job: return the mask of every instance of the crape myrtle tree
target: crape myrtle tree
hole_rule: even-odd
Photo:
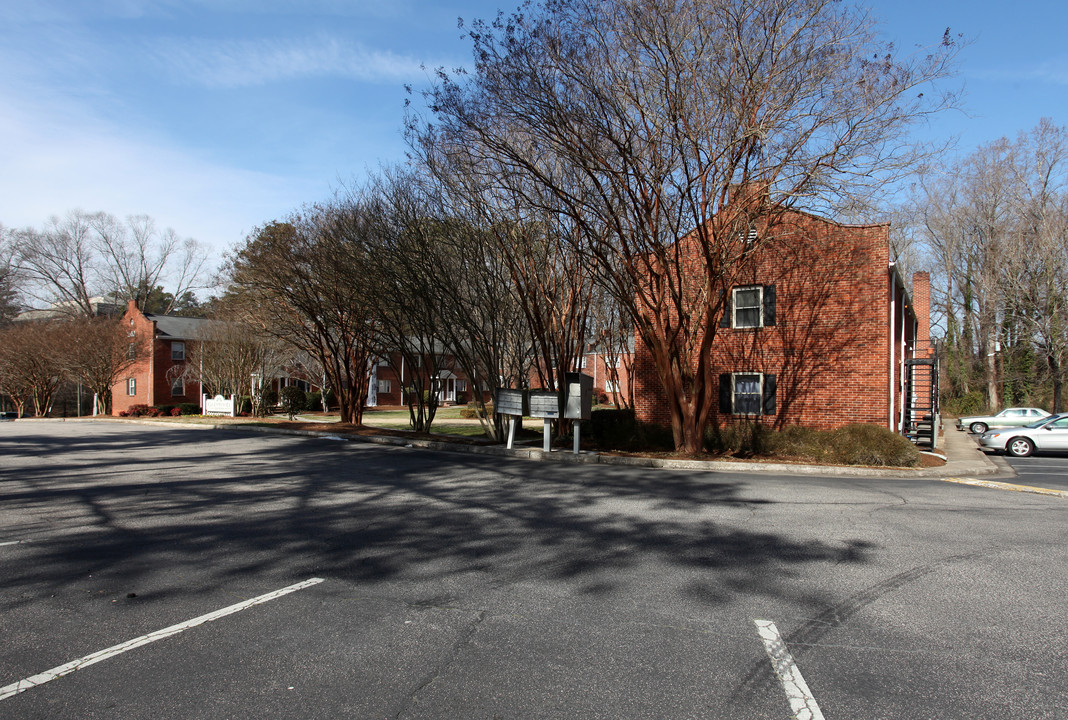
[[[35,416],[42,417],[49,412],[53,398],[67,374],[68,327],[66,323],[58,321],[14,323],[0,330],[0,391],[9,396],[20,418],[24,415],[27,401],[32,403]]]
[[[367,395],[370,363],[375,355],[378,332],[367,285],[375,270],[364,252],[368,244],[362,238],[371,231],[372,216],[357,204],[337,203],[313,207],[284,221],[269,223],[252,234],[228,259],[227,267],[232,293],[240,303],[246,316],[261,330],[313,356],[320,363],[328,383],[337,397],[342,422],[360,424]]]
[[[409,170],[387,169],[364,188],[364,204],[373,196],[378,219],[372,250],[376,268],[373,293],[382,332],[381,347],[395,352],[402,358],[403,368],[394,368],[403,379],[413,428],[429,432],[436,409],[436,398],[443,378],[460,369],[468,379],[470,396],[488,437],[500,438],[500,424],[486,412],[486,400],[499,385],[521,386],[529,375],[531,337],[510,275],[492,233],[479,229],[447,202],[440,185],[431,176]]]
[[[912,167],[924,150],[904,142],[909,131],[920,120],[955,103],[955,96],[931,85],[949,76],[957,45],[948,32],[935,47],[906,55],[879,40],[875,24],[864,10],[829,0],[547,0],[490,23],[476,22],[467,32],[475,52],[472,72],[441,73],[427,93],[430,116],[408,122],[411,134],[476,175],[481,186],[522,200],[529,209],[559,216],[554,228],[597,268],[599,279],[631,316],[639,342],[647,346],[666,395],[677,449],[700,452],[710,412],[716,403],[716,370],[710,363],[712,345],[732,276],[753,246],[737,240],[757,223],[766,228],[784,209],[853,207]]]
[[[365,243],[364,256],[374,259],[374,271],[363,280],[368,301],[372,306],[380,335],[377,344],[391,363],[400,358],[393,368],[402,384],[402,394],[409,410],[411,427],[418,432],[430,432],[438,406],[438,395],[443,379],[454,373],[453,357],[441,340],[443,321],[441,283],[446,280],[438,263],[441,253],[436,244],[443,230],[439,212],[429,203],[417,176],[394,169],[384,171],[362,187],[352,191],[347,202],[370,217],[369,231],[359,234],[355,241]]]
[[[450,138],[415,122],[409,125],[410,137],[425,167],[441,185],[443,195],[457,217],[461,217],[487,241],[497,264],[505,271],[504,284],[523,316],[521,328],[528,333],[521,346],[529,362],[513,384],[523,388],[532,376],[543,389],[562,390],[566,373],[571,372],[591,340],[590,320],[594,301],[596,258],[582,251],[582,235],[567,214],[546,210],[553,199],[544,195],[532,203],[539,190],[516,175],[490,185],[477,157],[450,150]],[[557,432],[562,435],[567,429],[566,423],[556,423]]]
[[[67,373],[70,379],[85,386],[96,398],[95,411],[99,414],[110,414],[112,405],[112,389],[118,378],[141,358],[146,356],[151,339],[146,337],[129,338],[126,327],[111,317],[76,317],[61,322],[65,330],[64,344],[66,349],[63,353]]]

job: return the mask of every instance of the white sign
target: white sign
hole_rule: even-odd
[[[226,416],[235,417],[235,409],[234,396],[228,399],[221,395],[217,395],[213,398],[208,398],[205,394],[202,398],[202,413],[205,415]]]

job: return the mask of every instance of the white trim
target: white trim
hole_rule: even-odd
[[[759,328],[764,326],[764,285],[749,285],[732,288],[731,305],[731,327],[738,329],[752,329]],[[756,307],[757,313],[757,324],[753,325],[739,326],[737,318],[738,309],[737,294],[741,291],[750,291],[753,290],[758,290],[758,302]],[[751,306],[746,306],[747,311],[753,309]]]

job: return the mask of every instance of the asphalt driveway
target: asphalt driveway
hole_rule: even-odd
[[[1068,601],[1064,593],[1068,528],[1063,498],[992,490],[917,478],[786,477],[543,463],[296,437],[95,423],[13,423],[0,428],[0,716],[19,718],[367,717],[374,718],[791,718],[800,706],[825,718],[1060,718],[1068,704]]]

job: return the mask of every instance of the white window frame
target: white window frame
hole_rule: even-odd
[[[173,341],[171,344],[171,361],[183,361],[186,359],[185,352],[185,343],[181,341]]]
[[[377,382],[377,392],[380,394],[387,394],[391,393],[391,387],[392,387],[390,379],[383,379],[379,378]]]
[[[731,318],[732,328],[743,329],[752,329],[764,327],[764,287],[761,285],[751,285],[734,288],[732,291],[731,304]],[[739,292],[757,291],[758,302],[755,308],[757,313],[757,321],[755,325],[748,324],[744,325],[739,324],[738,317],[739,306],[738,302]],[[742,309],[749,310],[754,309],[753,306],[746,306]]]
[[[731,374],[731,414],[737,415],[756,416],[763,415],[764,381],[764,374],[757,372],[737,372]],[[738,396],[737,387],[738,379],[742,377],[756,377],[758,381],[758,390],[756,394],[757,408],[756,412],[744,412],[738,410]]]
[[[171,383],[171,397],[185,397],[185,386],[184,377],[179,376]],[[174,392],[177,387],[178,392]]]
[[[127,396],[136,396],[136,378],[127,378],[126,387],[126,392]]]
[[[465,379],[461,379],[457,378],[455,385],[455,391],[458,393],[467,391],[467,382]]]
[[[587,357],[585,354],[574,360],[574,370],[582,370],[587,368]]]
[[[606,393],[616,393],[620,392],[618,381],[606,380],[604,388]]]

